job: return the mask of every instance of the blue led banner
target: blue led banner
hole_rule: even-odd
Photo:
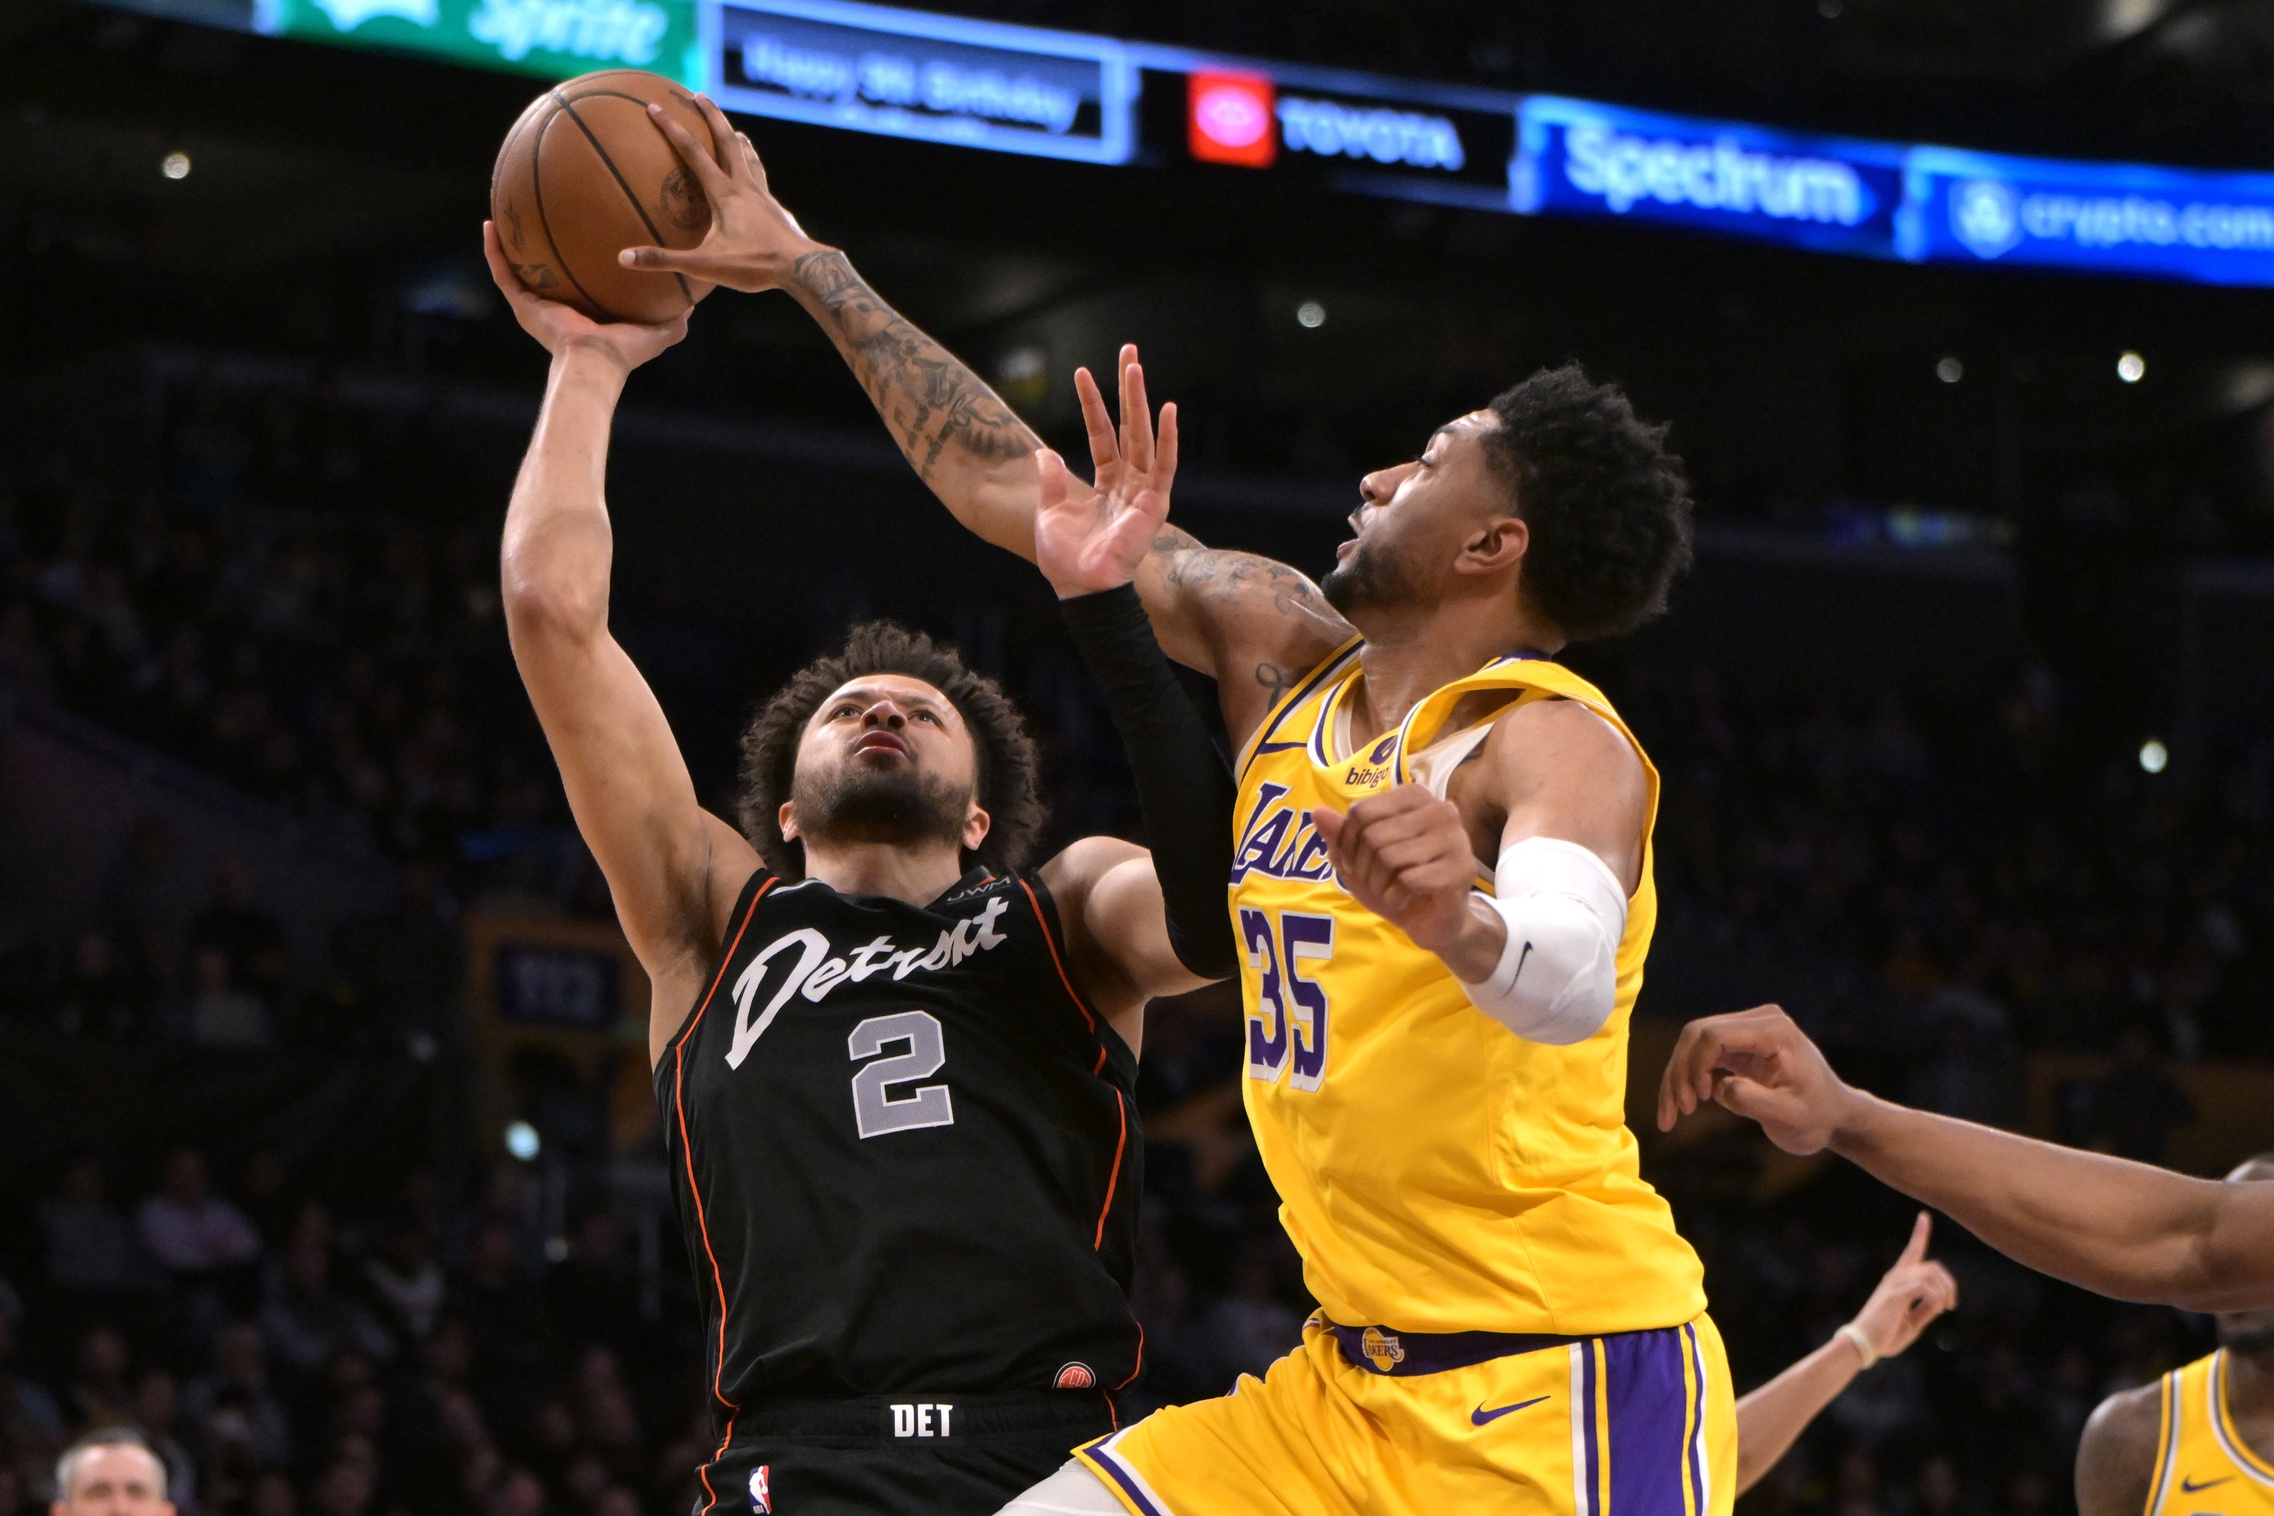
[[[1131,155],[1134,75],[1118,41],[829,0],[732,0],[703,8],[711,92],[728,109],[815,124],[980,148],[1108,164],[1124,163]]]
[[[1521,213],[1617,218],[1769,240],[1813,250],[1888,255],[1904,190],[1903,149],[1891,144],[1787,134],[1747,125],[1638,112],[1570,99],[1533,96],[1521,106],[1518,151],[1510,170],[1510,206]]]
[[[1899,221],[1896,252],[1906,259],[1943,262],[2026,264],[2224,284],[2274,285],[2274,174],[2234,174],[1998,156],[1921,146],[1907,153],[1907,201]]]

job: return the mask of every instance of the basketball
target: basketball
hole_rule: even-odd
[[[653,72],[619,69],[590,73],[549,89],[528,106],[505,138],[492,175],[491,214],[509,259],[526,287],[602,321],[654,324],[672,320],[705,296],[713,286],[678,274],[627,269],[617,261],[622,248],[648,244],[686,250],[700,243],[712,216],[702,188],[646,111],[650,103],[662,107],[699,142],[711,142],[710,128],[687,89]]]

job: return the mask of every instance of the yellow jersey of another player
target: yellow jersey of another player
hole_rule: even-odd
[[[1532,656],[1504,657],[1424,698],[1398,727],[1354,755],[1333,750],[1339,715],[1361,671],[1356,640],[1317,669],[1276,708],[1242,752],[1230,897],[1244,957],[1246,1108],[1312,1293],[1331,1322],[1430,1333],[1474,1331],[1595,1335],[1684,1324],[1704,1311],[1701,1263],[1675,1229],[1667,1203],[1639,1177],[1636,1141],[1623,1122],[1629,1021],[1657,913],[1649,845],[1659,779],[1637,742],[1649,787],[1642,872],[1619,948],[1616,1008],[1599,1032],[1570,1047],[1526,1042],[1475,1008],[1445,964],[1338,886],[1309,811],[1320,802],[1338,809],[1414,776],[1413,766],[1465,695],[1505,691],[1510,705],[1551,697],[1580,701],[1635,741],[1600,691],[1556,663]]]
[[[2243,1441],[2228,1410],[2225,1384],[2227,1353],[2223,1349],[2163,1376],[2161,1391],[2161,1422],[2156,1469],[2143,1516],[2274,1516],[2274,1459],[2263,1457]]]

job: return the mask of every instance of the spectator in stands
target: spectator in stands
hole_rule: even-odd
[[[305,1379],[313,1376],[342,1351],[359,1351],[378,1361],[393,1357],[393,1345],[367,1310],[333,1288],[331,1242],[319,1226],[299,1226],[271,1273],[259,1319],[267,1351],[280,1367]]]
[[[364,1264],[364,1278],[383,1322],[407,1343],[423,1342],[433,1331],[441,1317],[447,1294],[447,1282],[435,1255],[430,1228],[418,1215],[405,1213],[390,1225],[384,1250]]]
[[[186,1146],[176,1149],[167,1160],[160,1191],[144,1202],[137,1217],[143,1244],[160,1265],[177,1277],[207,1277],[251,1263],[260,1251],[260,1240],[247,1219],[232,1203],[211,1193],[206,1158],[197,1148]]]
[[[80,1155],[64,1164],[53,1195],[39,1203],[36,1214],[44,1245],[47,1277],[60,1290],[93,1297],[117,1296],[146,1289],[153,1283],[148,1260],[124,1215],[106,1199],[103,1165],[92,1155]]]
[[[242,859],[227,857],[217,866],[212,897],[189,921],[187,940],[191,953],[217,949],[223,957],[229,989],[257,997],[273,1016],[283,1010],[291,969],[283,928],[273,916],[253,904],[250,875]]]
[[[39,1383],[20,1372],[17,1356],[17,1338],[22,1312],[9,1289],[6,1302],[0,1304],[0,1435],[31,1443],[33,1453],[46,1453],[62,1445],[66,1424],[56,1400]],[[8,1513],[8,1506],[0,1501],[0,1513]]]
[[[2165,1162],[2170,1132],[2194,1118],[2193,1104],[2158,1062],[2154,1035],[2137,1022],[2125,1028],[2118,1043],[2116,1067],[2094,1086],[2090,1104],[2091,1144],[2122,1157],[2159,1165]]]
[[[161,1368],[145,1369],[136,1383],[133,1398],[133,1421],[166,1469],[168,1490],[182,1516],[199,1516],[200,1507],[196,1495],[195,1464],[181,1436],[179,1383],[173,1374]]]
[[[266,1046],[270,1040],[270,1008],[260,997],[235,983],[227,953],[217,946],[207,945],[195,949],[191,956],[190,995],[185,1016],[192,1040],[202,1047],[247,1049]]]
[[[184,1397],[186,1418],[209,1449],[219,1446],[243,1448],[256,1466],[278,1467],[291,1463],[294,1451],[291,1422],[281,1399],[272,1390],[267,1372],[265,1346],[258,1325],[242,1320],[226,1326],[217,1336],[211,1371],[192,1381]]]
[[[54,1516],[172,1516],[176,1508],[168,1498],[166,1466],[138,1434],[117,1425],[86,1433],[62,1455],[55,1473]]]
[[[53,999],[53,1021],[65,1037],[131,1041],[147,1031],[146,1013],[151,997],[150,985],[115,953],[111,939],[101,930],[90,928],[77,935]]]
[[[73,1422],[81,1428],[131,1424],[135,1410],[131,1378],[132,1352],[120,1330],[107,1323],[97,1323],[82,1335],[75,1356],[75,1372],[66,1389],[66,1402]]]
[[[167,963],[165,894],[170,879],[174,839],[171,829],[160,819],[146,818],[136,824],[123,851],[106,872],[98,893],[96,926],[111,944],[124,973],[137,983],[156,984],[162,980]]]

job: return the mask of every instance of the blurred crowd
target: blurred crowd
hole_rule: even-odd
[[[207,860],[206,902],[174,932],[153,925],[154,879],[184,866],[162,816],[134,830],[86,919],[44,939],[0,931],[3,1024],[64,1049],[159,1041],[248,1060],[329,1055],[353,1078],[361,1051],[450,1042],[462,977],[459,908],[499,900],[605,917],[607,895],[574,835],[504,646],[493,547],[512,459],[439,414],[361,409],[321,391],[231,386],[190,374],[145,396],[143,463],[123,471],[83,450],[16,459],[0,481],[0,690],[56,704],[394,861],[399,903],[343,925],[313,962],[229,860]],[[2190,1114],[2169,1061],[2274,1054],[2266,993],[2274,966],[2274,722],[2252,712],[2203,739],[2187,774],[2146,773],[2091,699],[2046,663],[2016,669],[1996,695],[1930,686],[1801,699],[1696,670],[1613,663],[1602,675],[1667,775],[1657,866],[1666,911],[1644,1010],[1690,1015],[1762,990],[1784,995],[1877,1084],[1949,1113],[2011,1124],[2021,1116],[2019,1057],[2032,1048],[2119,1052],[2115,1069],[2063,1092],[2064,1136],[2151,1158]],[[160,1445],[185,1510],[216,1516],[456,1512],[610,1516],[683,1510],[701,1442],[691,1307],[668,1229],[661,1260],[633,1258],[627,1208],[554,1160],[499,1169],[464,1136],[344,1183],[247,1141],[213,1150],[48,1151],[1,1180],[0,1516],[33,1509],[59,1446],[90,1426],[137,1423]],[[2198,1323],[2083,1298],[1961,1249],[1966,1306],[1908,1357],[1867,1374],[1753,1499],[1758,1508],[1852,1516],[2036,1516],[2068,1509],[2067,1458],[2092,1403],[2201,1349]],[[1237,997],[1221,987],[1155,1011],[1142,1072],[1148,1190],[1137,1289],[1150,1367],[1131,1409],[1215,1394],[1285,1351],[1309,1306],[1238,1103]],[[1882,1193],[1831,1172],[1798,1191],[1768,1187],[1727,1143],[1651,1158],[1700,1250],[1741,1383],[1773,1374],[1858,1306],[1908,1226]],[[1015,605],[984,621],[978,661],[1003,677],[1041,729],[1062,834],[1132,819],[1111,728],[1058,647]],[[735,713],[794,659],[729,627],[701,665],[710,709]],[[732,727],[683,736],[707,795],[724,785]]]

